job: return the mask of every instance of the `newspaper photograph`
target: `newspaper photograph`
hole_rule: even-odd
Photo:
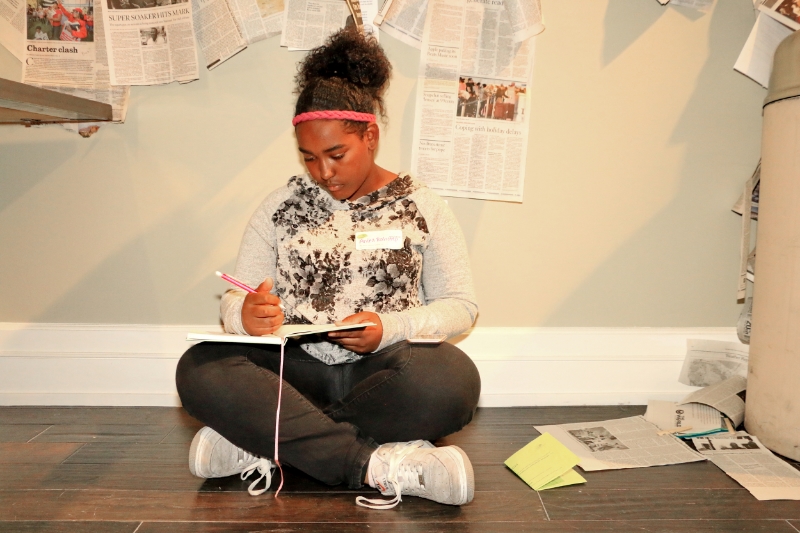
[[[414,138],[412,145],[412,172],[430,187],[445,196],[522,202],[529,127],[528,92],[532,79],[534,39],[515,44],[507,10],[496,0],[430,0],[425,27],[416,102]]]
[[[50,14],[43,21],[37,17],[27,21],[26,40],[24,47],[23,76],[22,83],[60,85],[69,87],[94,88],[98,77],[103,77],[103,67],[97,63],[97,52],[93,25],[86,24],[90,19],[93,23],[93,0],[79,0],[66,6],[56,1],[45,10]]]
[[[20,61],[24,61],[24,49],[26,25],[26,19],[28,24],[39,22],[39,15],[44,16],[44,8],[38,5],[35,7],[27,4],[21,0],[0,0],[0,44],[10,51]]]
[[[744,420],[745,408],[745,402],[737,395],[746,389],[746,378],[739,376],[734,376],[726,380],[691,393],[678,403],[680,405],[695,403],[705,404],[718,410],[731,419],[734,427],[738,427]]]
[[[698,339],[688,339],[687,344],[687,353],[679,377],[679,382],[686,385],[700,387],[705,387],[719,383],[734,376],[740,376],[746,379],[748,370],[749,346],[741,343]]]
[[[226,0],[192,0],[192,13],[195,33],[208,70],[212,70],[231,57],[245,49],[247,45],[243,37]]]
[[[198,79],[198,62],[192,16],[192,3],[187,0],[106,0],[108,9],[103,12],[111,85],[149,85],[169,83],[174,81],[186,82]]]
[[[427,10],[428,0],[385,0],[379,11],[374,19],[374,23],[384,32],[396,39],[418,49],[421,49]]]
[[[707,405],[694,403],[679,406],[676,402],[649,400],[647,410],[644,416],[645,420],[655,425],[663,431],[681,430],[683,431],[672,431],[675,436],[684,438],[705,435],[727,431],[722,415],[719,411]]]
[[[47,8],[58,15],[47,22],[35,21],[28,24],[28,34],[32,36],[26,42],[22,78],[23,83],[105,103],[112,105],[113,122],[124,122],[129,98],[129,86],[111,86],[103,28],[103,0],[88,0],[78,4],[63,4],[55,2]],[[40,29],[48,38],[35,38]]]
[[[794,30],[800,29],[800,0],[762,0],[759,6],[759,10],[774,18],[783,24]]]
[[[759,500],[800,500],[800,472],[772,453],[754,436],[737,434],[736,436],[718,436],[692,439],[696,449]]]
[[[560,425],[534,426],[541,433],[549,433],[580,458],[579,466],[586,471],[637,468],[702,461],[704,457],[693,450],[676,437],[670,434],[660,435],[658,427],[640,416],[596,422],[577,423]]]
[[[291,50],[310,50],[322,44],[329,35],[346,26],[353,26],[358,27],[357,12],[361,13],[361,24],[363,32],[377,37],[377,29],[372,22],[377,14],[377,0],[366,0],[351,3],[360,5],[357,9],[354,4],[352,11],[348,6],[348,1],[338,0],[285,0],[285,6],[281,46],[287,47]]]

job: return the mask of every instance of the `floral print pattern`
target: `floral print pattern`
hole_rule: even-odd
[[[409,195],[423,185],[404,173],[384,187],[353,202],[336,200],[321,189],[307,175],[295,176],[289,182],[291,196],[281,204],[272,217],[276,231],[278,250],[276,292],[287,305],[285,323],[322,323],[333,322],[362,311],[381,313],[396,312],[421,306],[421,274],[423,253],[429,239],[428,226]],[[388,230],[402,230],[404,247],[397,249],[356,250],[355,233]],[[329,347],[324,353],[311,353],[329,364],[357,360],[359,356],[332,344],[322,343]],[[307,349],[319,348],[319,343],[309,343]]]

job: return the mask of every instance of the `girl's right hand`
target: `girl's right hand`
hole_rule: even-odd
[[[270,278],[266,278],[256,289],[256,293],[247,293],[241,311],[242,324],[246,332],[252,336],[261,336],[275,332],[283,323],[284,315],[280,305],[280,297],[270,293],[274,281]]]

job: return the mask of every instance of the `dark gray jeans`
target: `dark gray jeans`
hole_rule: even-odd
[[[323,482],[333,485],[345,483],[352,489],[362,486],[371,453],[382,443],[421,439],[432,441],[459,430],[472,420],[480,393],[480,377],[474,364],[461,350],[450,344],[421,345],[402,342],[366,356],[354,363],[327,365],[309,355],[295,342],[289,341],[285,350],[284,377],[279,436],[279,457],[282,464],[288,464]],[[189,414],[215,430],[236,445],[258,456],[273,458],[280,350],[278,346],[205,342],[195,345],[184,354],[177,367],[176,384],[183,405]]]

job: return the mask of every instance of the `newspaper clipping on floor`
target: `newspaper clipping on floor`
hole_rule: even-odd
[[[103,26],[103,0],[82,0],[69,4],[53,3],[48,9],[52,15],[44,20],[29,20],[23,65],[22,82],[76,96],[110,104],[114,122],[124,122],[129,98],[129,86],[111,86]]]
[[[773,454],[754,436],[740,432],[732,436],[724,435],[692,439],[696,449],[759,500],[800,500],[800,472]]]
[[[412,147],[412,172],[430,187],[445,196],[522,202],[529,127],[528,93],[532,78],[534,39],[516,42],[513,36],[526,34],[524,29],[516,29],[502,0],[429,0],[419,69],[414,136]],[[530,31],[539,33],[543,28],[540,18],[527,24]]]
[[[23,0],[0,0],[0,44],[9,50],[20,61],[24,61],[25,26],[27,21],[34,20],[38,21],[40,12],[44,18],[44,8],[38,8],[28,7]]]
[[[717,410],[704,404],[694,403],[679,406],[676,402],[653,400],[649,400],[646,412],[644,416],[647,421],[653,423],[663,431],[668,431],[679,437],[685,438],[727,431],[722,414]]]
[[[712,407],[728,417],[733,422],[733,427],[737,427],[744,421],[745,409],[745,404],[739,394],[746,390],[746,378],[737,375],[720,382],[698,390],[689,394],[678,403],[680,405],[695,403],[703,404]]]
[[[198,62],[192,16],[192,4],[187,0],[107,0],[108,9],[103,12],[111,85],[149,85],[169,83],[174,81],[187,82],[198,79]]]
[[[580,458],[579,466],[586,471],[637,468],[702,461],[704,457],[693,450],[672,434],[660,434],[658,427],[647,421],[641,416],[611,420],[535,427],[541,433],[549,433]]]

